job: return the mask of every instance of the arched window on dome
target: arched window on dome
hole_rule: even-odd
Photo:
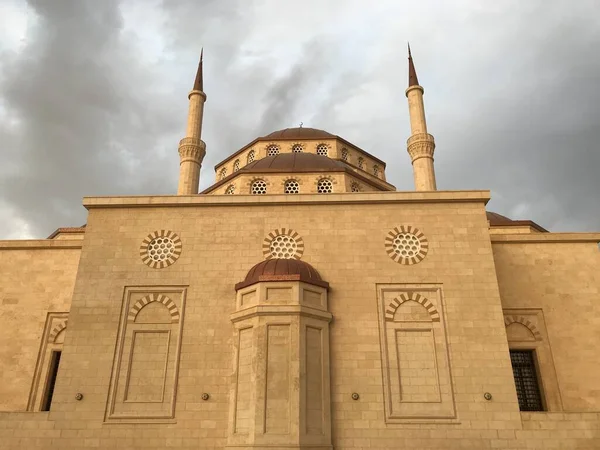
[[[265,181],[263,180],[257,180],[252,183],[251,188],[251,194],[256,195],[262,195],[267,193],[267,185]]]
[[[256,151],[252,150],[248,153],[247,160],[247,164],[254,162],[255,158],[255,152]]]
[[[317,192],[320,193],[332,193],[333,189],[333,184],[331,180],[327,178],[321,178],[317,183]]]
[[[229,185],[225,191],[225,194],[228,195],[233,195],[235,192],[235,186],[233,185]]]
[[[225,167],[219,171],[219,179],[221,180],[225,178],[227,174],[227,168]]]
[[[380,170],[378,165],[374,165],[373,168],[373,172],[374,176],[379,177],[379,170]]]
[[[343,161],[348,161],[348,150],[345,148],[343,148],[341,153],[341,157]]]
[[[351,192],[359,192],[361,191],[359,183],[355,182],[352,182],[351,187]]]
[[[301,153],[303,152],[303,148],[301,144],[296,144],[292,146],[292,152],[295,153]]]
[[[267,148],[267,156],[273,156],[278,155],[280,151],[279,146],[275,145],[269,145]]]
[[[297,180],[292,179],[286,181],[284,187],[284,193],[287,194],[299,194],[299,184]]]
[[[240,160],[238,159],[237,158],[234,162],[233,168],[233,172],[237,172],[240,168]]]
[[[359,156],[358,163],[358,168],[362,170],[364,169],[364,158],[360,157]]]
[[[316,153],[319,155],[324,156],[328,156],[328,146],[325,144],[319,144],[316,149]]]

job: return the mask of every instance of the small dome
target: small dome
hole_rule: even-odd
[[[311,153],[282,153],[277,155],[263,158],[249,164],[240,170],[240,172],[302,172],[325,171],[346,171],[346,166],[342,163],[326,156],[318,155]]]
[[[540,232],[548,232],[548,231],[536,223],[530,220],[514,220],[500,214],[494,212],[486,211],[487,220],[488,220],[491,226],[503,227],[510,226],[526,226],[531,227],[535,229]]]
[[[299,281],[323,287],[328,289],[328,283],[322,280],[318,272],[309,263],[294,259],[268,259],[257,264],[250,269],[243,282],[237,283],[235,287],[236,291],[243,288],[259,282],[290,281]]]
[[[259,139],[269,139],[273,140],[284,139],[299,139],[297,140],[306,139],[331,139],[337,137],[323,130],[310,128],[297,127],[299,128],[288,128],[281,130],[275,131],[269,134],[264,136]]]
[[[507,217],[494,212],[486,211],[486,215],[489,222],[490,222],[491,226],[500,226],[510,224],[514,221],[513,220]]]

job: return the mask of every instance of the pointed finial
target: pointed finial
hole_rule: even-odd
[[[194,84],[193,90],[203,91],[203,47],[201,50],[200,60]]]
[[[303,124],[303,122],[300,122],[299,127],[302,128]]]
[[[409,70],[409,87],[412,86],[419,85],[419,84],[416,72],[412,58],[410,47],[410,44],[408,44],[408,48]]]

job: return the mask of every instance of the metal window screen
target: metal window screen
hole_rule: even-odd
[[[542,400],[535,366],[533,350],[510,350],[510,355],[520,410],[523,411],[543,411]]]

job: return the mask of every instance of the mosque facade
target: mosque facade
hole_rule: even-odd
[[[486,210],[490,191],[438,191],[434,167],[435,139],[428,131],[421,87],[409,53],[408,103],[411,131],[406,147],[413,169],[415,190],[401,193],[386,180],[386,163],[341,137],[316,128],[287,128],[256,138],[215,166],[215,182],[199,194],[200,169],[207,149],[201,137],[205,101],[201,60],[189,101],[187,131],[179,145],[180,169],[177,195],[83,198],[89,216],[84,227],[60,228],[46,239],[0,241],[0,449],[229,449],[233,450],[484,449],[599,449],[600,440],[600,233],[554,233],[529,220],[514,220]]]

